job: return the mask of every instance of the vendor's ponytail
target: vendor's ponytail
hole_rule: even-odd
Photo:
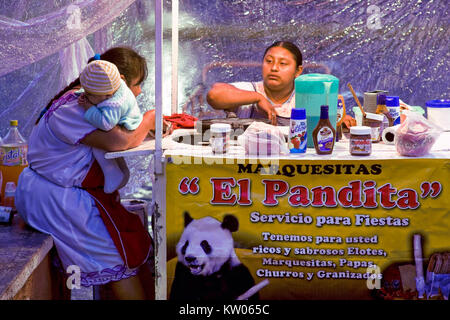
[[[64,95],[68,91],[81,86],[79,77],[77,78],[66,87],[62,90],[54,97],[53,97],[47,105],[41,112],[38,118],[35,123],[36,124],[38,124],[43,115],[44,115],[54,102],[56,101]]]

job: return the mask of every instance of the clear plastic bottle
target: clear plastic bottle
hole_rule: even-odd
[[[14,203],[15,197],[16,187],[15,183],[10,181],[11,182],[7,182],[5,186],[4,199],[3,204],[4,206],[13,208],[14,211],[15,207],[15,201]]]
[[[8,207],[0,206],[0,225],[4,224],[5,225],[11,225],[12,223],[13,218],[14,214],[12,211],[12,208]]]
[[[27,157],[28,145],[26,141],[20,133],[18,129],[18,120],[10,120],[10,127],[8,132],[2,140],[1,144],[2,154],[2,166],[8,166],[27,165]]]
[[[20,133],[18,129],[18,120],[10,120],[10,126],[9,130],[0,143],[0,149],[1,153],[0,162],[0,169],[2,172],[4,182],[13,181],[17,186],[19,175],[28,164],[27,159],[28,146],[27,142]],[[4,195],[5,184],[2,185],[2,194]]]

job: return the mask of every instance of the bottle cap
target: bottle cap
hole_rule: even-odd
[[[329,107],[328,105],[322,105],[321,108],[320,119],[328,119],[328,115]]]
[[[230,132],[231,130],[231,126],[230,124],[222,123],[214,123],[216,124],[211,124],[210,127],[211,132],[218,133]]]
[[[426,102],[426,107],[435,108],[450,108],[450,100],[439,99],[437,100],[430,100]]]
[[[377,104],[380,105],[386,105],[386,95],[384,94],[379,94],[377,97]]]
[[[382,114],[378,114],[366,112],[366,118],[369,119],[379,121],[381,121],[379,122],[383,121],[384,115]]]
[[[291,119],[300,120],[306,119],[306,110],[303,108],[298,108],[300,109],[294,108],[291,111]]]
[[[18,120],[10,120],[10,126],[18,126]]]
[[[399,97],[397,96],[387,96],[386,99],[386,106],[394,107],[398,107],[400,106],[399,101]]]
[[[350,127],[350,134],[361,135],[369,135],[371,132],[371,128],[367,126],[354,126]]]
[[[16,186],[14,182],[7,182],[5,186],[5,194],[9,192],[10,193],[14,193],[16,190]]]

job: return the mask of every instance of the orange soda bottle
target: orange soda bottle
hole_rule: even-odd
[[[28,166],[27,157],[28,145],[25,139],[23,138],[18,129],[18,120],[10,120],[10,127],[8,132],[2,140],[0,146],[1,155],[0,156],[0,169],[3,176],[3,180],[1,194],[5,195],[5,186],[7,182],[13,182],[17,185],[19,176],[23,169]]]

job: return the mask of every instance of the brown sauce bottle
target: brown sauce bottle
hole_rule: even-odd
[[[321,108],[320,119],[312,134],[315,148],[317,154],[331,154],[335,143],[336,133],[334,128],[329,120],[329,112],[328,114],[329,106],[327,105],[322,105]]]
[[[375,113],[377,114],[381,114],[385,115],[388,120],[389,124],[389,126],[393,126],[394,120],[390,114],[386,106],[386,95],[382,94],[379,94],[377,98],[377,108]]]

